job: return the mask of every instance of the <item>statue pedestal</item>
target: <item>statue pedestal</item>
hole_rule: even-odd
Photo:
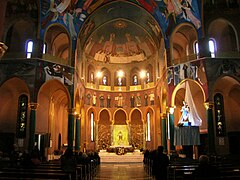
[[[193,154],[195,154],[195,158],[197,159],[198,158],[198,154],[197,145],[200,145],[200,138],[199,127],[197,126],[185,126],[183,127],[175,127],[174,134],[174,144],[175,146],[180,145],[183,147],[183,150],[188,158],[193,158]]]

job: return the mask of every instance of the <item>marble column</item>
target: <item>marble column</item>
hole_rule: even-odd
[[[174,140],[174,108],[172,107],[169,108],[168,119],[168,136],[170,137],[168,137],[170,145],[169,149],[170,151],[168,152],[175,151]]]
[[[76,125],[75,129],[76,127],[75,132],[75,150],[77,153],[80,149],[80,137],[81,139],[80,134],[80,126],[81,128],[80,116],[78,115],[76,115]]]
[[[29,135],[28,150],[30,153],[33,150],[35,141],[35,136],[36,120],[36,110],[38,106],[38,103],[31,103],[29,104],[30,110],[30,116],[29,131]]]
[[[74,132],[74,118],[75,114],[73,113],[75,113],[75,109],[69,109],[68,112],[68,148],[73,149]]]
[[[161,127],[162,131],[162,145],[164,149],[164,151],[167,151],[167,135],[166,137],[167,133],[167,129],[166,126],[167,128],[166,123],[166,116],[167,115],[163,116],[161,121],[161,125],[162,129]]]
[[[215,154],[215,140],[214,129],[213,114],[213,103],[211,102],[207,102],[203,105],[205,105],[207,115],[208,129],[208,149],[209,147],[208,152],[210,154]]]

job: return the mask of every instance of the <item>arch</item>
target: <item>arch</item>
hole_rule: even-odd
[[[171,35],[170,40],[170,57],[172,64],[178,64],[186,61],[190,59],[195,59],[196,56],[194,52],[193,43],[198,39],[197,32],[197,31],[193,24],[187,22],[177,25]]]
[[[30,97],[30,90],[26,82],[19,78],[15,77],[14,77],[7,80],[1,84],[0,89],[0,103],[1,107],[0,116],[0,125],[1,127],[0,132],[3,133],[11,133],[16,134],[17,119],[17,113],[12,113],[14,112],[18,112],[18,104],[19,98],[21,95],[25,95],[28,97],[28,101],[31,102],[32,100]],[[25,114],[27,115],[27,121],[29,118],[29,114]]]
[[[89,83],[93,83],[94,85],[95,81],[95,70],[94,66],[90,64],[89,66],[88,64],[87,70],[88,68],[87,74],[88,72],[87,77],[87,82]]]
[[[112,121],[112,116],[111,111],[107,108],[103,108],[99,111],[98,116],[99,121],[100,120],[100,116],[102,112],[103,111],[107,111],[109,116],[110,121]]]
[[[228,76],[224,76],[217,79],[213,87],[212,93],[212,97],[213,97],[218,93],[222,94],[223,96],[224,103],[224,107],[229,107],[224,109],[225,116],[226,122],[226,128],[227,132],[234,131],[238,131],[240,127],[239,111],[240,111],[240,82],[236,79],[234,77]],[[226,88],[221,88],[224,87]]]
[[[207,128],[206,114],[206,110],[204,106],[206,99],[204,91],[202,87],[199,83],[195,81],[190,79],[187,79],[180,82],[175,88],[172,94],[171,101],[171,107],[175,107],[174,114],[174,122],[176,126],[180,121],[182,112],[181,111],[181,110],[183,106],[183,102],[185,102],[189,105],[191,118],[191,119],[188,120],[194,125],[206,130]]]
[[[133,85],[137,85],[140,84],[139,72],[140,72],[138,67],[133,67],[130,72],[130,80],[131,78],[130,82],[132,82],[129,84]]]
[[[132,108],[129,114],[129,122],[131,122],[131,117],[133,112],[137,110],[138,111],[140,112],[142,119],[143,122],[143,115],[142,111],[138,108]]]
[[[11,21],[5,29],[5,41],[8,46],[8,51],[22,53],[22,57],[25,57],[25,41],[28,39],[34,38],[35,36],[35,32],[37,31],[35,28],[35,23],[29,18],[24,18],[20,17],[22,18],[17,18],[13,21]]]
[[[101,69],[102,77],[99,84],[102,85],[107,85],[107,86],[111,85],[111,74],[108,68],[104,67]],[[106,83],[104,83],[104,77],[106,77],[105,81],[106,79]]]
[[[71,57],[72,41],[70,35],[67,29],[63,25],[56,23],[54,23],[47,27],[47,28],[44,35],[44,42],[48,48],[46,53],[50,55],[55,56],[65,61],[61,62],[67,65],[72,65],[70,59],[71,61]]]
[[[113,114],[113,124],[117,123],[116,122],[122,125],[128,124],[127,113],[123,108],[120,108],[116,110]],[[119,117],[117,116],[119,113]],[[122,117],[122,119],[119,118]],[[125,116],[125,120],[124,118]]]
[[[206,99],[206,98],[204,90],[202,87],[198,82],[191,79],[186,79],[182,81],[174,88],[173,94],[172,92],[171,102],[171,106],[174,107],[175,105],[175,97],[178,90],[182,88],[183,84],[187,81],[192,82],[198,86],[201,90],[203,95],[203,99],[205,103]]]
[[[153,107],[149,106],[145,109],[143,119],[145,123],[146,121],[146,116],[149,111],[151,111],[153,116],[153,120],[155,117],[155,111]]]
[[[208,30],[207,29],[208,35],[208,36],[214,38],[216,41],[218,51],[216,55],[221,56],[220,52],[225,52],[238,51],[239,53],[239,40],[237,31],[233,24],[226,19],[222,18],[217,18],[209,23]],[[221,42],[225,42],[226,43],[221,43]]]

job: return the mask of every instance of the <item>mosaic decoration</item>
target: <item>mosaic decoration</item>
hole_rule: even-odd
[[[46,28],[50,25],[54,23],[58,23],[62,24],[67,28],[70,33],[73,40],[76,40],[79,32],[84,22],[90,14],[100,6],[113,0],[109,0],[52,0],[40,0],[40,8],[41,16],[40,14],[41,28],[41,36],[43,37],[44,32]],[[175,26],[182,22],[189,22],[193,24],[201,35],[201,17],[200,0],[136,0],[131,0],[131,2],[141,6],[147,10],[156,20],[159,24],[163,33],[165,42],[168,49],[168,39],[171,33]],[[120,28],[124,26],[120,21],[116,25]]]

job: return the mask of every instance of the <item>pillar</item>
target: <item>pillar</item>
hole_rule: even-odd
[[[208,129],[208,152],[210,155],[215,154],[215,142],[214,129],[213,114],[213,103],[209,102],[206,102],[205,105],[207,115]]]
[[[167,133],[166,129],[167,131],[166,126],[166,115],[163,115],[161,122],[162,132],[162,145],[164,149],[164,151],[167,151]]]
[[[169,147],[169,151],[172,152],[170,151],[175,151],[174,140],[174,107],[170,107],[169,109],[168,118],[168,131]]]
[[[73,149],[74,132],[74,121],[75,109],[69,109],[68,114],[69,112],[68,117],[68,148]]]
[[[209,48],[209,39],[205,37],[206,38],[202,38],[198,40],[199,54],[199,58],[207,57],[211,57],[211,54]]]
[[[3,39],[4,25],[4,23],[6,15],[5,15],[7,7],[7,0],[1,0],[0,3],[0,10],[1,8],[0,15],[0,41],[4,40]]]
[[[36,103],[31,103],[29,104],[30,110],[30,115],[29,130],[29,136],[28,151],[31,152],[34,147],[35,140],[35,136],[36,120],[36,110],[38,106],[38,104]]]
[[[80,149],[80,137],[81,139],[80,134],[80,128],[81,126],[80,117],[77,113],[76,118],[76,124],[75,129],[76,127],[75,132],[75,150],[77,153]]]

